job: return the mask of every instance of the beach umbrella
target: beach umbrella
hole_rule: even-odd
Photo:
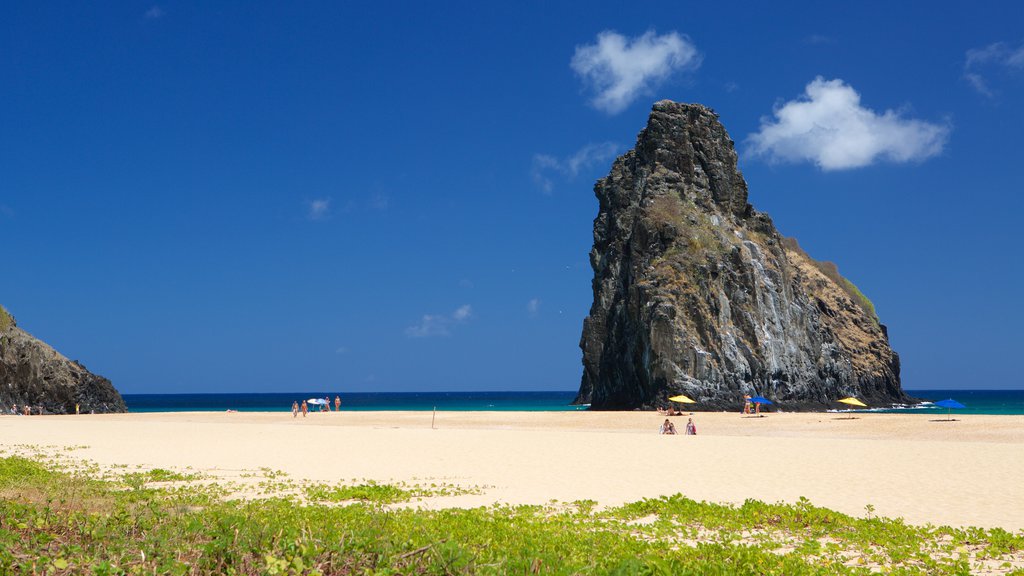
[[[684,395],[676,395],[678,396],[669,397],[668,400],[673,402],[684,403],[696,403],[696,401]]]
[[[772,405],[774,403],[768,399],[761,396],[756,396],[749,399],[751,403],[768,405]]]
[[[933,403],[933,405],[941,407],[945,407],[948,409],[947,416],[947,421],[950,420],[951,409],[959,409],[966,408],[966,406],[952,399],[948,399],[939,401]]]
[[[315,398],[311,399],[308,399],[307,402],[308,405],[319,405],[326,404],[326,400],[322,398]]]
[[[868,406],[866,404],[854,397],[849,397],[842,399],[836,401],[842,403],[853,406],[864,407],[866,408]]]

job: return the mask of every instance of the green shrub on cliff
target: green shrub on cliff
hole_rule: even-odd
[[[0,304],[0,332],[6,331],[13,323],[13,319],[4,307]]]
[[[840,287],[875,323],[879,322],[873,303],[849,280],[841,275],[836,264],[829,261],[818,261],[811,257],[799,245],[796,238],[782,237],[782,243],[785,248],[796,252],[802,255],[827,277]]]

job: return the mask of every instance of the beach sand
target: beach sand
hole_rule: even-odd
[[[368,480],[427,484],[434,482],[482,488],[482,493],[431,498],[417,504],[428,507],[565,502],[588,499],[605,506],[678,493],[696,500],[739,504],[746,499],[793,502],[804,496],[814,504],[862,517],[870,503],[877,515],[903,518],[909,523],[1024,529],[1024,416],[955,415],[951,423],[933,414],[877,414],[789,413],[756,418],[724,413],[694,413],[698,436],[661,436],[656,431],[665,417],[649,412],[438,412],[433,430],[431,412],[339,412],[293,418],[290,413],[161,413],[109,415],[0,417],[0,448],[10,453],[29,446],[83,447],[67,454],[106,466],[122,465],[202,471],[227,479],[263,468],[287,472],[293,479],[333,482]],[[672,417],[681,432],[688,416]]]

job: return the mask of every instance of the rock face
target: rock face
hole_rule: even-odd
[[[747,185],[739,171],[733,143],[713,111],[703,106],[662,101],[654,105],[647,127],[638,135],[636,147],[615,160],[609,175],[595,183],[595,193],[600,202],[591,254],[594,300],[581,337],[584,371],[576,403],[590,403],[592,409],[645,409],[668,405],[667,398],[680,393],[692,397],[701,409],[739,409],[744,394],[767,396],[786,410],[834,408],[836,399],[853,395],[873,406],[910,400],[900,387],[898,355],[889,347],[886,329],[879,321],[870,302],[828,262],[814,262],[793,240],[782,237],[766,214],[756,212],[747,201]]]
[[[108,379],[91,373],[77,361],[70,361],[49,346],[18,327],[10,314],[0,306],[0,408],[8,413],[13,404],[31,406],[33,414],[39,413],[40,409],[47,414],[74,414],[76,402],[81,413],[127,412],[127,408],[122,398]]]

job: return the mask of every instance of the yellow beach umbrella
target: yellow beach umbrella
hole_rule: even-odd
[[[696,403],[696,401],[684,395],[676,395],[678,396],[669,397],[668,400],[673,402],[684,403]]]
[[[852,406],[867,407],[863,402],[854,397],[850,397],[838,400],[836,402],[847,404]]]

